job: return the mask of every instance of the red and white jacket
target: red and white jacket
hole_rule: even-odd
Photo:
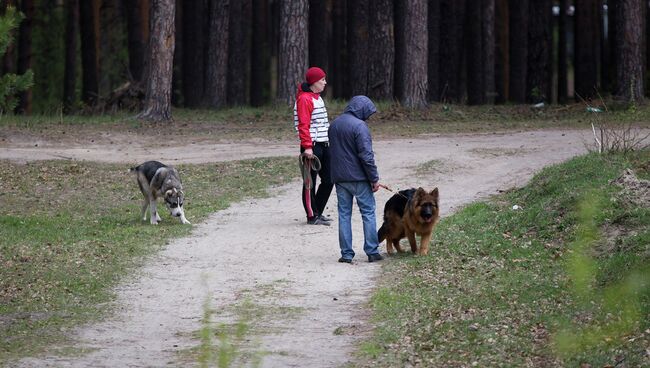
[[[311,91],[306,84],[298,86],[296,101],[294,105],[294,126],[298,133],[301,147],[305,149],[312,148],[314,142],[328,142],[328,132],[329,124],[328,117],[324,102],[320,95]]]

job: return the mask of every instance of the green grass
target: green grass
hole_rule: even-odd
[[[470,205],[442,221],[435,232],[430,255],[425,257],[402,256],[387,264],[384,271],[392,280],[382,284],[372,299],[376,328],[374,336],[361,346],[362,366],[392,367],[410,364],[435,367],[558,366],[576,367],[585,362],[599,368],[624,359],[626,366],[647,366],[650,362],[645,351],[650,341],[648,334],[650,309],[650,210],[620,197],[620,188],[607,182],[620,175],[624,167],[633,167],[647,179],[650,153],[646,151],[630,157],[588,155],[543,170],[524,188],[496,197],[489,201]],[[604,229],[611,229],[612,224],[627,230],[614,237]],[[585,217],[580,210],[586,203],[597,209]],[[522,206],[523,210],[512,210],[514,204]],[[582,253],[578,244],[587,244]]]
[[[3,234],[0,241],[0,364],[8,359],[39,352],[44,345],[62,337],[61,331],[104,312],[102,304],[111,300],[111,288],[124,275],[162,247],[171,239],[188,235],[192,227],[181,224],[161,209],[162,224],[154,226],[140,220],[141,195],[133,177],[124,165],[61,161],[34,162],[24,165],[0,161],[0,180],[3,184],[1,195],[4,209],[0,221]],[[297,176],[298,172],[294,158],[271,158],[212,164],[177,166],[185,184],[187,218],[196,224],[208,215],[244,198],[265,196],[269,186],[285,183]]]

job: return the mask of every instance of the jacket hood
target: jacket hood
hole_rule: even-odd
[[[305,93],[309,93],[313,94],[318,95],[312,91],[311,90],[308,83],[304,82],[300,83],[297,86],[296,98]]]
[[[347,107],[345,108],[344,113],[349,113],[362,120],[366,120],[373,114],[377,111],[375,106],[373,102],[369,98],[365,96],[360,95],[352,97]]]

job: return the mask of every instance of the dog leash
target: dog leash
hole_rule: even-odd
[[[305,188],[311,189],[313,184],[311,178],[311,172],[312,170],[316,171],[320,170],[322,166],[320,161],[317,156],[313,155],[312,158],[309,158],[303,153],[299,155],[299,165]]]
[[[378,182],[378,186],[387,190],[392,193],[395,191],[391,189],[391,188],[383,184],[379,183]],[[408,197],[407,197],[398,191],[399,192],[395,193],[403,197],[404,198],[408,199]]]

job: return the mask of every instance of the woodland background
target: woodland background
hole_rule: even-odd
[[[308,66],[321,66],[327,73],[326,98],[345,99],[360,93],[378,100],[395,100],[408,107],[421,107],[435,101],[474,104],[530,103],[556,103],[610,96],[630,102],[639,102],[647,92],[649,34],[648,1],[629,0],[303,0],[0,0],[0,14],[13,5],[26,16],[14,32],[15,40],[1,59],[1,74],[34,71],[34,86],[20,95],[14,114],[100,112],[119,109],[140,110],[147,91],[146,82],[159,72],[149,67],[149,45],[161,31],[156,8],[168,10],[165,16],[171,23],[173,61],[170,103],[177,107],[218,109],[228,106],[259,106],[276,103],[291,104],[298,84]]]

